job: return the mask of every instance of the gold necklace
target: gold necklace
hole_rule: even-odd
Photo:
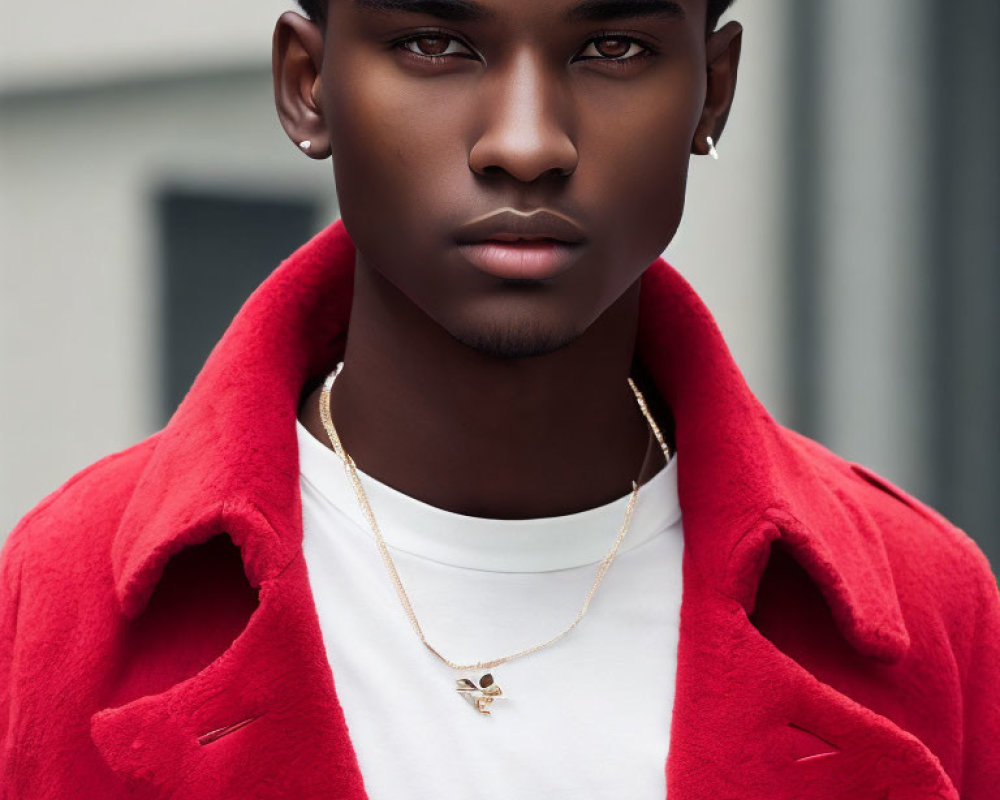
[[[425,647],[440,660],[457,671],[477,671],[485,670],[541,650],[565,637],[583,618],[597,589],[614,560],[630,524],[639,489],[638,478],[632,482],[632,490],[627,504],[624,520],[613,546],[601,562],[594,581],[575,620],[563,631],[544,643],[501,657],[466,665],[457,664],[447,658],[428,642],[413,609],[360,481],[354,460],[346,451],[333,424],[331,412],[330,395],[333,383],[343,366],[343,361],[325,379],[319,402],[321,420],[335,452],[343,461],[361,509],[375,536],[379,552],[392,580],[401,603],[413,628]],[[494,700],[504,695],[490,672],[481,676],[477,684],[467,678],[461,678],[456,681],[456,690],[482,714],[491,715],[490,707]],[[644,397],[630,377],[628,383],[645,418],[668,463],[672,454],[658,426],[649,411]],[[648,458],[648,448],[647,457],[640,469],[640,479]]]

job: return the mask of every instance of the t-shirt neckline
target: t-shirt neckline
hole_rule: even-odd
[[[568,569],[601,562],[613,544],[623,522],[629,495],[590,509],[562,516],[515,520],[486,518],[459,514],[427,504],[373,478],[359,469],[358,474],[386,544],[392,549],[455,567],[498,572],[541,572]],[[375,540],[340,458],[296,419],[301,477],[320,495]],[[677,487],[677,455],[640,488],[630,527],[619,549],[619,555],[636,548],[678,523],[681,515]]]

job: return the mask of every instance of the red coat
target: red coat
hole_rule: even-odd
[[[327,372],[342,351],[352,288],[353,245],[339,221],[293,255],[247,300],[166,428],[141,443],[103,459],[70,479],[23,519],[4,546],[0,576],[1,786],[9,799],[364,798],[363,786],[325,652],[303,557],[295,420],[301,389]],[[987,561],[970,540],[933,511],[883,480],[775,423],[747,388],[708,312],[682,277],[658,259],[644,276],[638,353],[675,417],[685,541],[679,658],[667,775],[670,800],[849,798],[863,800],[996,800],[1000,795],[1000,601]]]

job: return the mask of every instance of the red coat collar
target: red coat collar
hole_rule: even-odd
[[[821,681],[771,643],[748,619],[772,543],[780,539],[823,591],[843,636],[861,653],[889,663],[903,660],[910,646],[880,530],[854,496],[849,465],[775,423],[751,394],[705,307],[680,275],[659,258],[643,277],[639,355],[675,416],[685,548],[678,665],[667,771],[669,795],[677,800],[720,798],[958,798],[936,758],[913,735]],[[339,221],[293,255],[253,295],[235,319],[166,428],[151,441],[152,452],[117,531],[112,554],[116,595],[127,617],[141,613],[169,557],[224,530],[240,545],[247,576],[260,590],[260,605],[231,647],[201,672],[161,693],[94,713],[90,735],[110,768],[142,797],[258,797],[269,786],[280,796],[366,798],[325,652],[304,566],[295,425],[299,394],[307,380],[328,370],[342,352],[351,296],[354,247]]]
[[[256,586],[285,567],[301,544],[301,533],[295,420],[300,392],[307,379],[325,373],[343,352],[353,280],[354,246],[339,220],[290,257],[249,299],[210,356],[192,388],[163,431],[122,520],[113,548],[115,584],[123,610],[131,617],[144,606],[166,561],[177,551],[223,528],[242,546],[249,580]],[[678,451],[684,454],[678,480],[688,545],[701,575],[750,611],[772,539],[781,537],[821,588],[845,637],[860,651],[889,661],[900,658],[909,644],[879,531],[863,511],[836,492],[835,463],[815,458],[815,446],[777,425],[749,390],[709,311],[682,277],[662,259],[656,259],[643,278],[638,351],[674,416]],[[196,493],[172,492],[180,473]]]

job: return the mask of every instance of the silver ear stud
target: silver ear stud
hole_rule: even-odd
[[[304,140],[299,143],[299,146],[302,150],[307,152],[311,147],[312,143],[311,140]]]
[[[707,136],[706,139],[709,146],[709,154],[713,159],[717,160],[719,159],[719,155],[714,143],[712,136]]]

